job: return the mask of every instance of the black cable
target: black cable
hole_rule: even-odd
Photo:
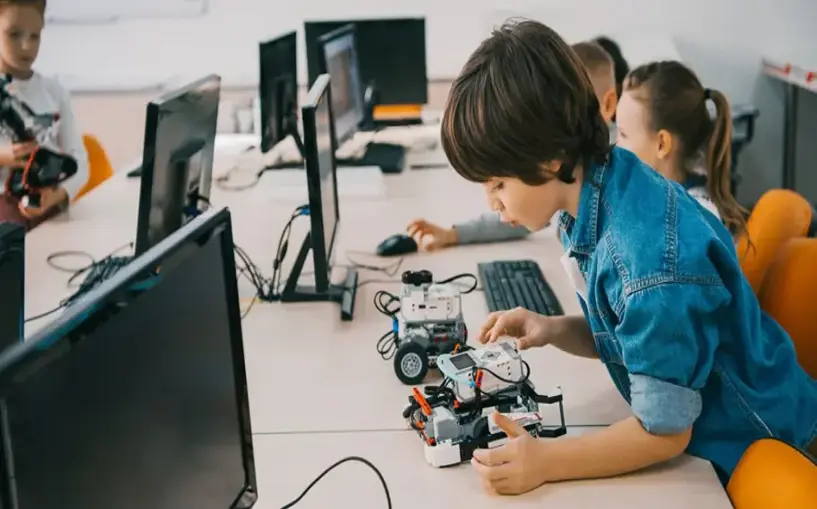
[[[465,279],[469,278],[473,279],[473,285],[466,290],[462,291],[461,294],[467,294],[472,292],[476,290],[478,285],[478,280],[477,276],[471,273],[461,273],[440,281],[436,282],[436,284],[446,284],[453,283],[461,279]]]
[[[288,221],[283,229],[281,234],[273,263],[273,274],[268,294],[266,295],[266,299],[270,301],[279,300],[281,295],[280,288],[283,276],[282,264],[286,256],[291,229],[294,222],[298,217],[308,215],[309,211],[308,205],[301,205],[294,210]]]
[[[67,306],[62,302],[60,305],[48,311],[25,319],[23,323],[27,323],[41,319],[51,315],[57,312]]]
[[[90,253],[83,251],[60,251],[48,255],[45,262],[52,268],[59,271],[74,274],[80,271],[89,269],[94,264],[98,262]],[[91,262],[81,267],[67,267],[59,265],[54,262],[56,259],[70,256],[74,256],[87,258]]]
[[[363,458],[354,456],[349,456],[338,461],[326,469],[306,487],[306,488],[296,499],[282,507],[282,509],[288,509],[294,506],[301,501],[308,492],[324,477],[335,468],[346,462],[356,461],[364,464],[373,470],[378,477],[383,487],[387,501],[387,507],[391,509],[392,505],[390,493],[384,477],[377,467],[369,461]]]

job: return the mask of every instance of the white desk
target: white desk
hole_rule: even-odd
[[[676,497],[680,508],[697,501],[704,507],[729,507],[712,469],[704,462],[686,459],[651,473],[614,480],[549,487],[527,497],[497,500],[482,495],[467,468],[442,471],[431,470],[422,460],[420,440],[410,432],[400,414],[411,390],[396,379],[391,362],[381,360],[374,343],[391,324],[371,304],[376,289],[399,289],[396,282],[364,284],[358,291],[355,321],[342,323],[336,303],[256,304],[243,323],[247,372],[262,501],[260,508],[279,507],[281,502],[298,494],[282,489],[286,485],[300,488],[341,455],[352,454],[366,456],[382,467],[393,486],[395,508],[422,502],[424,506],[485,507],[513,504],[542,507],[579,507],[593,500],[604,500],[607,506],[651,507],[660,497],[664,506]],[[63,250],[85,250],[101,258],[135,236],[139,182],[120,173],[75,205],[69,214],[40,226],[26,237],[27,317],[48,310],[71,291],[65,285],[68,275],[46,266],[47,254]],[[481,187],[467,183],[450,170],[409,172],[385,177],[385,196],[377,200],[341,200],[341,231],[336,250],[337,263],[344,263],[347,251],[371,251],[384,237],[402,230],[410,219],[420,216],[445,223],[470,218],[485,210]],[[572,357],[550,348],[526,353],[538,390],[562,386],[567,425],[606,425],[630,414],[601,363]],[[567,312],[580,312],[576,297],[558,260],[562,251],[552,231],[544,231],[520,242],[457,248],[434,254],[419,253],[405,258],[402,269],[431,269],[439,278],[476,270],[476,262],[504,258],[536,258]],[[263,199],[263,186],[242,192],[212,191],[212,203],[232,209],[235,242],[246,250],[267,277],[271,274],[271,264],[281,229],[294,204]],[[300,507],[363,507],[357,499],[347,505],[326,502],[350,491],[346,486],[376,482],[375,474],[348,468],[353,478],[330,475]],[[473,293],[464,298],[464,312],[470,330],[476,331],[488,313],[482,293]],[[307,225],[303,220],[293,228],[290,263]],[[239,290],[245,302],[253,296],[253,289],[242,282]],[[354,261],[379,265],[384,262],[353,253]],[[384,279],[384,274],[361,272],[361,281]],[[429,486],[421,500],[417,500],[416,486]],[[29,332],[44,324],[35,322],[26,327]],[[555,420],[555,414],[543,409],[549,420]],[[378,487],[372,497],[380,502]]]
[[[566,509],[571,508],[642,509],[732,508],[708,462],[685,456],[663,466],[617,478],[546,485],[524,495],[511,497],[487,493],[469,463],[445,469],[436,469],[425,463],[421,441],[415,432],[401,432],[288,434],[254,436],[260,499],[257,509],[277,509],[294,499],[327,467],[344,457],[361,456],[372,462],[381,471],[388,486],[394,509],[421,507],[425,509],[477,508],[482,509]],[[339,466],[315,485],[296,507],[302,509],[352,508],[359,509],[385,509],[387,500],[376,473],[359,462],[350,462]],[[573,427],[570,432],[574,435],[588,430]]]

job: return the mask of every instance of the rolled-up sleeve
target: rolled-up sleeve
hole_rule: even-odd
[[[616,335],[621,345],[623,362],[629,374],[632,410],[647,432],[658,435],[668,435],[680,433],[692,427],[702,410],[701,390],[709,377],[714,363],[714,355],[719,343],[719,329],[717,316],[730,301],[729,292],[721,285],[678,283],[662,283],[636,292],[626,298],[620,323],[616,329]]]

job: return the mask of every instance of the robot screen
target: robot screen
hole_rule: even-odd
[[[475,367],[475,362],[469,353],[464,353],[459,355],[453,356],[450,359],[451,362],[457,370],[464,370]]]

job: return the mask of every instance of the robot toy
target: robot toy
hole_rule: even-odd
[[[406,385],[416,385],[422,382],[430,367],[435,367],[439,355],[466,349],[467,333],[461,310],[461,291],[453,284],[434,283],[431,272],[423,270],[418,272],[408,271],[402,274],[402,288],[399,296],[400,308],[393,317],[394,323],[393,335],[396,346],[396,352],[394,356],[394,367],[397,377]]]
[[[31,155],[23,169],[15,169],[10,172],[5,184],[5,189],[8,194],[21,199],[26,207],[40,207],[40,189],[56,186],[75,174],[77,170],[77,161],[68,155],[58,153],[44,147],[38,147]],[[0,77],[0,124],[10,135],[14,143],[29,142],[37,142],[39,135],[49,129],[58,118],[53,115],[36,115],[30,107],[12,94],[9,90],[11,76]]]
[[[545,396],[537,394],[529,378],[529,365],[521,359],[514,343],[505,341],[492,344],[481,349],[437,356],[437,365],[445,378],[439,387],[425,387],[425,395],[415,387],[402,414],[423,440],[426,462],[435,467],[446,467],[469,461],[475,449],[496,447],[508,438],[493,420],[494,409],[505,414],[536,437],[557,437],[566,433],[561,390]],[[558,404],[562,424],[556,427],[545,426],[539,413],[539,404]]]

